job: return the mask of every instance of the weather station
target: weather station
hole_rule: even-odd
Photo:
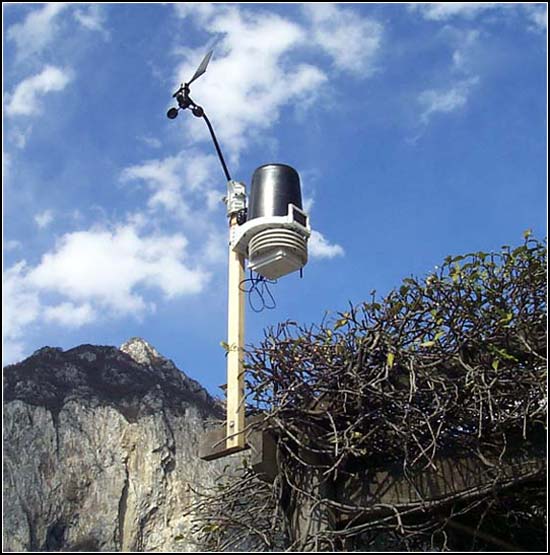
[[[190,96],[190,85],[205,72],[212,56],[212,49],[205,56],[190,80],[184,84],[173,94],[178,106],[170,108],[167,113],[168,118],[175,119],[182,110],[190,109],[193,116],[204,119],[209,131],[227,182],[227,191],[225,199],[229,224],[228,297],[226,417],[225,428],[207,433],[204,438],[200,450],[201,459],[212,460],[249,448],[246,431],[244,363],[245,345],[245,314],[246,276],[245,265],[247,260],[254,285],[267,283],[296,271],[302,271],[308,260],[308,242],[311,232],[308,215],[303,211],[300,177],[295,169],[285,164],[272,163],[259,166],[253,174],[249,197],[244,183],[232,179],[212,125],[203,108],[195,103]]]

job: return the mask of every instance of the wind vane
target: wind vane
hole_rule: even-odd
[[[302,209],[301,187],[299,175],[295,169],[285,164],[265,164],[256,169],[253,175],[249,201],[244,183],[232,180],[213,128],[203,108],[190,97],[190,85],[205,73],[214,51],[210,50],[204,57],[189,81],[181,84],[179,89],[172,95],[179,106],[168,109],[167,118],[175,119],[181,110],[190,109],[193,115],[204,120],[208,128],[227,181],[227,194],[225,200],[229,222],[228,330],[227,347],[227,392],[226,425],[220,440],[212,439],[203,451],[202,458],[212,460],[247,448],[245,433],[244,362],[244,343],[245,291],[242,286],[245,281],[245,259],[248,259],[248,267],[266,280],[273,280],[303,268],[307,262],[307,242],[311,233],[308,215]]]
[[[210,132],[213,141],[220,161],[224,171],[227,181],[232,181],[220,147],[211,124],[202,107],[196,104],[189,95],[190,91],[190,84],[192,83],[206,72],[207,67],[214,51],[210,50],[203,59],[191,79],[188,83],[182,83],[179,89],[171,96],[177,100],[179,108],[170,108],[167,113],[168,119],[175,119],[178,115],[180,109],[183,110],[190,108],[194,116],[204,119]]]

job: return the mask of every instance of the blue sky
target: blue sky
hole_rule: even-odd
[[[203,122],[184,111],[174,122],[165,117],[174,90],[191,76],[207,49],[216,46],[208,72],[192,85],[192,98],[204,107],[216,130],[234,178],[248,184],[255,168],[270,161],[290,164],[299,171],[314,233],[303,280],[293,273],[273,287],[277,309],[247,315],[247,343],[259,340],[265,327],[287,319],[311,323],[368,298],[374,288],[382,296],[408,275],[425,276],[449,254],[498,249],[504,244],[518,244],[527,228],[540,238],[546,237],[547,161],[547,13],[545,4],[63,4],[3,3],[3,201],[3,363],[18,361],[44,345],[68,348],[84,343],[118,345],[132,336],[141,336],[214,393],[225,380],[224,342],[226,333],[226,252],[225,181]]]

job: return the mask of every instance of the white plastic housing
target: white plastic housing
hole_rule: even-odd
[[[248,267],[268,279],[277,279],[287,274],[301,269],[307,262],[307,241],[311,233],[309,219],[305,213],[294,205],[290,204],[287,216],[274,216],[254,218],[240,226],[234,226],[234,234],[231,238],[232,249],[248,257]]]

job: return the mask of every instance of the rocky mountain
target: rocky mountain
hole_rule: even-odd
[[[135,337],[119,347],[84,345],[68,350],[44,347],[25,360],[4,369],[4,511],[3,542],[5,551],[200,551],[190,532],[189,517],[182,516],[192,499],[192,489],[200,483],[208,483],[223,462],[204,462],[197,457],[199,439],[209,421],[221,416],[220,407],[199,383],[189,378],[144,340]]]

